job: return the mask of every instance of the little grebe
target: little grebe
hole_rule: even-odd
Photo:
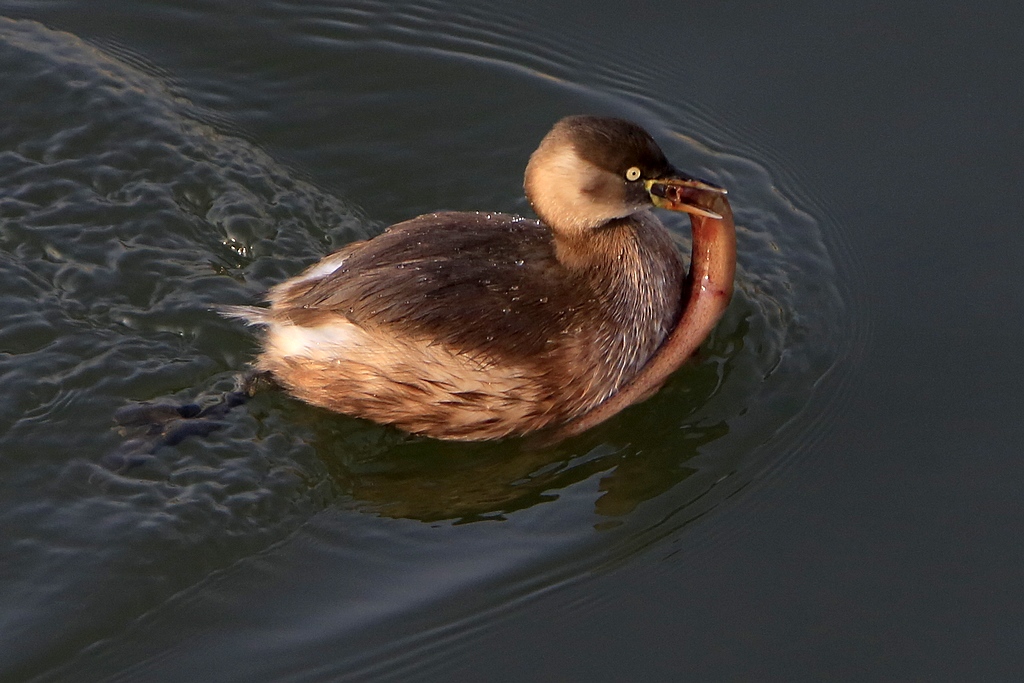
[[[735,258],[734,229],[724,190],[676,172],[648,132],[622,119],[575,116],[558,121],[531,156],[525,172],[524,192],[541,221],[497,213],[432,213],[397,224],[375,238],[352,244],[269,290],[270,308],[226,307],[226,313],[266,328],[263,350],[255,364],[295,396],[314,405],[392,425],[412,433],[453,440],[493,439],[562,424],[565,434],[578,433],[652,393],[713,328],[731,295]],[[650,210],[655,206],[689,213],[694,231],[693,258],[689,280],[670,234]]]

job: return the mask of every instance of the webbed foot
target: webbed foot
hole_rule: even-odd
[[[190,436],[206,436],[228,424],[220,419],[234,408],[245,403],[258,392],[274,384],[266,372],[250,371],[238,376],[235,390],[221,394],[204,405],[198,402],[184,404],[145,402],[124,406],[115,411],[114,418],[117,431],[127,439],[117,450],[104,458],[104,465],[116,471],[121,472],[138,467],[148,462],[156,451],[163,446],[174,446]]]

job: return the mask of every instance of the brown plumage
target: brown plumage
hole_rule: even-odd
[[[269,372],[292,394],[312,404],[438,438],[468,440],[499,438],[562,423],[586,414],[637,375],[672,330],[681,313],[685,274],[671,236],[650,210],[668,186],[679,186],[689,195],[667,207],[715,217],[692,198],[719,190],[676,173],[649,135],[629,121],[572,116],[557,123],[531,158],[525,178],[526,193],[541,221],[504,214],[443,212],[421,216],[393,226],[375,239],[352,244],[269,291],[269,309],[238,307],[226,312],[267,328],[264,346],[256,367]]]

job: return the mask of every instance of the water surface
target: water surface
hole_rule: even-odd
[[[840,229],[812,192],[753,137],[665,85],[688,78],[657,59],[629,63],[630,50],[541,31],[530,17],[496,8],[459,12],[441,3],[331,5],[260,3],[241,13],[232,4],[142,3],[42,6],[0,2],[1,95],[6,109],[0,140],[1,376],[0,503],[3,567],[0,671],[12,680],[152,679],[255,680],[427,675],[425,653],[454,644],[523,603],[648,556],[809,446],[841,400],[848,365],[861,351],[862,322]],[[543,450],[518,441],[479,445],[440,444],[309,407],[274,392],[228,414],[220,431],[157,448],[143,433],[112,429],[116,409],[142,401],[208,402],[231,387],[257,348],[251,332],[209,310],[214,303],[257,303],[263,291],[329,252],[402,219],[437,209],[530,211],[521,193],[521,169],[540,136],[562,115],[584,112],[625,116],[647,126],[679,167],[730,188],[740,236],[737,293],[724,320],[701,352],[654,398],[575,440]],[[690,245],[685,218],[665,216],[683,251]]]

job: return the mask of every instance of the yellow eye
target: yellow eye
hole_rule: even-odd
[[[628,181],[635,181],[640,178],[641,174],[641,170],[637,167],[633,166],[635,167],[631,167],[626,171],[625,176]]]

